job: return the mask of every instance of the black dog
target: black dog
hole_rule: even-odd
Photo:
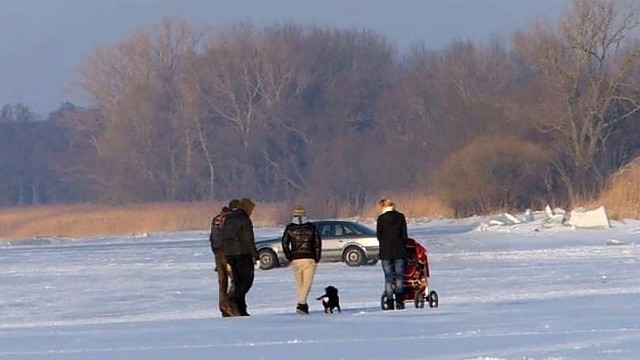
[[[322,300],[324,308],[324,312],[327,314],[332,313],[335,308],[339,312],[341,312],[340,306],[339,302],[338,289],[332,286],[325,287],[325,294],[317,298],[317,300]]]

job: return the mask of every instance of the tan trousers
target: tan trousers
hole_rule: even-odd
[[[224,251],[220,250],[217,250],[214,255],[218,280],[219,292],[219,307],[220,311],[223,316],[235,316],[237,312],[231,305],[229,300],[230,296],[233,291],[233,284],[229,284],[230,271],[225,256]]]
[[[296,295],[298,304],[307,304],[307,300],[313,281],[317,264],[313,259],[296,259],[291,262],[293,272],[296,283]]]

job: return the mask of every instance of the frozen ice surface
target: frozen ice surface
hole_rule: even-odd
[[[640,252],[637,241],[639,222],[616,223],[608,230],[576,230],[536,231],[526,225],[511,232],[475,231],[481,219],[443,220],[410,222],[410,235],[428,247],[432,275],[431,287],[440,293],[439,309],[415,309],[410,303],[404,311],[381,311],[379,305],[383,276],[380,265],[352,268],[337,263],[320,265],[310,294],[310,316],[296,315],[293,276],[288,268],[257,272],[248,300],[251,318],[221,318],[217,310],[217,286],[206,232],[193,232],[94,239],[53,239],[0,245],[0,359],[441,359],[640,359]],[[320,295],[327,284],[339,287],[343,313],[325,316],[320,303],[311,299]],[[257,237],[266,238],[280,235],[280,228],[258,228]],[[610,238],[621,242],[616,246],[606,246]]]

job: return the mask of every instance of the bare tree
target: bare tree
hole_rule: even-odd
[[[186,70],[191,66],[198,39],[187,23],[166,19],[148,31],[138,31],[129,39],[113,46],[98,48],[87,60],[81,69],[82,79],[81,84],[105,116],[105,130],[96,141],[100,151],[100,156],[110,160],[111,166],[109,173],[115,172],[117,179],[126,181],[106,181],[112,185],[116,185],[124,198],[134,195],[149,200],[156,199],[161,194],[160,199],[173,200],[187,196],[184,192],[192,191],[190,177],[194,172],[193,148],[197,147],[193,128],[182,112],[185,92],[181,88],[185,82]]]
[[[503,98],[510,90],[517,77],[517,67],[506,48],[496,40],[485,46],[477,46],[468,42],[455,42],[442,50],[436,51],[419,46],[413,48],[402,62],[403,68],[398,80],[377,105],[377,129],[384,138],[381,157],[390,156],[388,167],[395,167],[398,174],[395,179],[384,179],[385,184],[401,184],[405,189],[416,186],[428,191],[434,191],[433,176],[445,159],[478,136],[498,133],[513,134],[519,131],[512,125],[506,127],[508,119],[502,110]]]
[[[640,108],[640,86],[628,76],[640,65],[640,45],[630,37],[640,23],[638,11],[627,3],[613,0],[573,0],[573,10],[556,24],[545,22],[536,23],[529,31],[515,35],[514,44],[521,56],[534,67],[536,77],[528,96],[534,98],[515,116],[529,118],[542,131],[552,135],[561,154],[555,161],[571,199],[589,196],[601,186],[603,180],[594,161],[605,140],[620,123],[637,113]]]

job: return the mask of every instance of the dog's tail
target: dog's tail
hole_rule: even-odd
[[[328,296],[325,294],[321,296],[316,299],[317,300],[321,300],[326,297]]]

